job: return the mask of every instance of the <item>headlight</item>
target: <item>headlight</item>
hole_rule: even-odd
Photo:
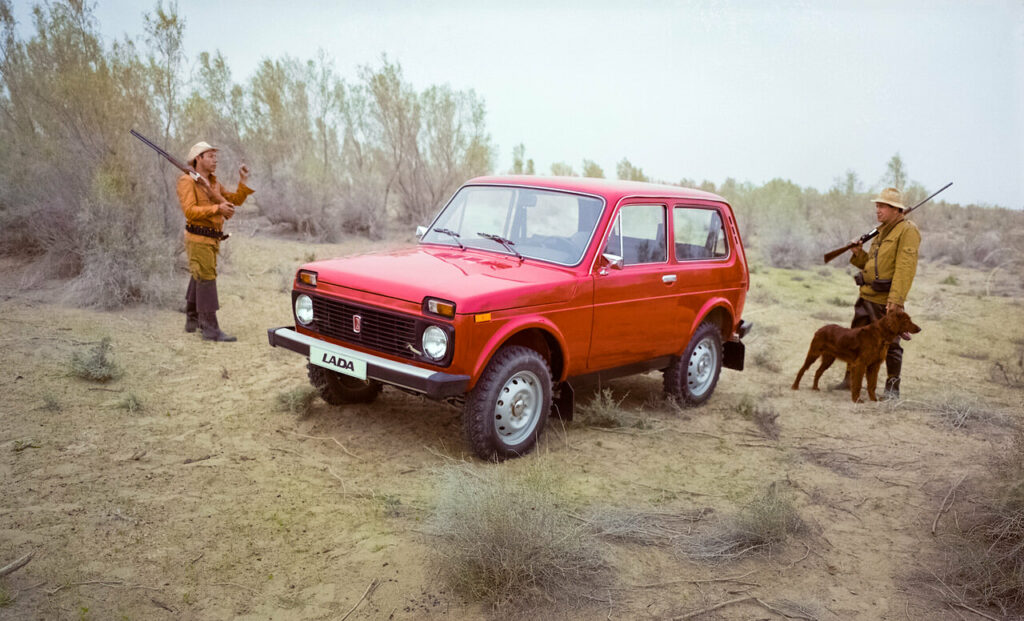
[[[307,295],[304,294],[297,296],[295,303],[295,313],[296,317],[301,324],[306,325],[310,324],[313,320],[313,304],[311,298]]]
[[[424,330],[422,338],[422,347],[424,352],[433,360],[440,360],[444,358],[447,353],[448,345],[448,337],[445,331],[436,326],[429,326]]]

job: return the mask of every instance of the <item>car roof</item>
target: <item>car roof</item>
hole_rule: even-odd
[[[632,181],[579,177],[515,175],[494,175],[477,177],[467,181],[465,185],[512,185],[578,192],[602,196],[612,205],[624,197],[643,196],[687,199],[708,200],[727,203],[721,196],[709,192],[680,186]]]

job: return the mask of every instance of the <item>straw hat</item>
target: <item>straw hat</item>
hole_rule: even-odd
[[[878,196],[872,201],[875,203],[883,203],[898,209],[902,211],[906,209],[902,202],[902,194],[898,189],[890,187],[882,190]]]
[[[190,164],[193,163],[196,158],[203,153],[210,150],[218,150],[203,140],[192,146],[186,159]]]

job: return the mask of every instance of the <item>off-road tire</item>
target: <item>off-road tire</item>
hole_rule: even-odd
[[[664,390],[666,394],[677,399],[681,405],[690,407],[699,405],[707,401],[714,392],[722,368],[723,356],[722,338],[719,326],[707,321],[700,324],[682,356],[674,359],[672,363],[664,372]]]
[[[371,379],[365,381],[338,373],[313,364],[307,363],[309,382],[317,390],[324,401],[331,405],[338,405],[364,403],[370,403],[374,401],[382,390],[382,383]]]
[[[489,362],[476,385],[467,395],[462,417],[464,438],[475,454],[483,460],[498,461],[521,456],[533,449],[546,423],[551,408],[552,386],[550,367],[544,358],[534,350],[521,346],[507,346],[498,351]]]

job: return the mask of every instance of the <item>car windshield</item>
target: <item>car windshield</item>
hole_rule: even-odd
[[[469,186],[461,189],[445,208],[422,238],[421,242],[477,248],[565,265],[576,265],[580,262],[592,236],[603,207],[603,201],[597,198],[568,193],[531,188],[496,186]]]

